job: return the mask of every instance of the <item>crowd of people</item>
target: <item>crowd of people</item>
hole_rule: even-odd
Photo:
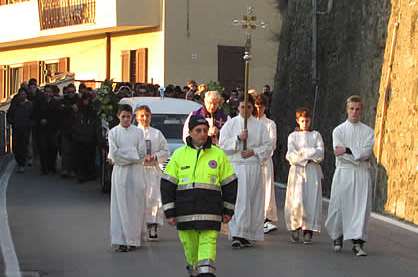
[[[113,165],[111,199],[111,242],[117,252],[127,252],[140,247],[144,236],[149,240],[157,240],[164,216],[169,224],[177,227],[179,237],[184,249],[187,273],[191,276],[215,276],[216,246],[222,223],[228,225],[228,235],[233,249],[253,247],[257,241],[264,241],[264,235],[276,229],[277,214],[272,157],[276,147],[277,125],[268,117],[272,94],[267,86],[263,92],[251,91],[247,101],[239,91],[232,92],[226,97],[217,91],[209,91],[203,85],[200,92],[196,82],[188,82],[188,92],[176,95],[202,103],[202,107],[189,114],[183,129],[184,145],[170,154],[164,134],[151,126],[152,110],[147,105],[133,108],[129,105],[119,105],[117,114],[118,122],[110,131],[108,138],[109,151],[108,158]],[[60,99],[54,86],[46,86],[43,92],[39,91],[34,82],[30,81],[27,88],[22,87],[10,106],[7,118],[13,127],[15,156],[20,170],[27,163],[28,143],[31,138],[40,155],[42,173],[56,172],[57,151],[62,157],[62,174],[75,173],[80,180],[93,179],[95,147],[100,144],[98,106],[91,91],[83,91],[76,95],[74,85],[64,87],[64,97]],[[347,120],[335,128],[332,135],[336,167],[333,179],[331,197],[325,226],[333,242],[333,250],[340,252],[344,241],[352,240],[352,251],[357,256],[367,256],[364,245],[367,240],[367,225],[371,207],[370,159],[374,142],[373,130],[361,122],[363,103],[360,96],[354,95],[346,100]],[[315,234],[321,231],[322,209],[322,184],[323,174],[320,164],[324,157],[324,144],[321,134],[311,128],[311,111],[304,106],[295,111],[296,130],[289,135],[286,158],[290,165],[285,201],[284,218],[291,242],[311,244]],[[121,84],[117,89],[120,98],[127,96],[157,96],[161,91],[155,85],[150,89],[138,86],[139,94],[135,94],[131,88]],[[174,97],[169,85],[165,90],[165,97]],[[159,168],[171,156],[163,172]],[[135,118],[137,126],[132,124]]]
[[[42,90],[38,87],[36,79],[32,79],[26,84],[22,84],[18,92],[12,99],[7,114],[7,121],[12,127],[12,140],[13,150],[18,167],[17,171],[22,174],[27,166],[32,166],[33,160],[39,158],[41,175],[53,174],[57,173],[57,156],[61,155],[61,177],[76,177],[81,182],[96,179],[96,147],[102,142],[101,129],[101,124],[98,114],[93,91],[82,84],[78,87],[78,92],[73,84],[64,87],[62,96],[59,88],[55,85],[46,85]]]

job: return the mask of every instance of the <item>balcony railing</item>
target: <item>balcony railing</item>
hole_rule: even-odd
[[[91,23],[95,23],[96,13],[96,0],[38,0],[39,9],[40,23],[41,30],[84,24]]]
[[[30,1],[28,0],[0,0],[0,5],[8,5],[18,3]]]

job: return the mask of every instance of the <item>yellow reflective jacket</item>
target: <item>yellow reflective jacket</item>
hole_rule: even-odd
[[[176,217],[177,224],[177,228],[181,230],[197,229],[198,230],[220,230],[222,219],[222,214],[233,215],[237,191],[237,180],[232,166],[223,150],[211,144],[210,138],[207,142],[201,149],[197,149],[190,143],[191,139],[189,136],[187,145],[180,148],[175,151],[167,165],[161,180],[161,193],[164,212],[167,218]]]

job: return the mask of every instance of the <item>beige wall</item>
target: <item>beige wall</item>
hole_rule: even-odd
[[[62,57],[70,57],[70,71],[75,73],[75,78],[85,80],[89,79],[104,80],[106,76],[106,40],[104,35],[101,36],[89,37],[83,39],[63,42],[58,42],[53,44],[38,46],[32,46],[15,50],[0,51],[0,65],[10,65],[33,61],[53,60]],[[155,83],[162,83],[164,79],[164,50],[163,52],[164,40],[163,33],[157,30],[152,32],[141,31],[117,34],[114,34],[112,38],[111,67],[111,77],[116,81],[121,81],[121,52],[124,50],[132,50],[140,48],[148,48],[148,61],[149,59],[148,75],[150,82],[152,77]]]
[[[161,12],[162,0],[117,0],[117,26],[156,26],[160,25],[161,17]]]
[[[183,84],[189,79],[194,79],[200,82],[218,79],[218,58],[217,45],[243,46],[245,39],[244,32],[238,27],[232,25],[232,19],[241,19],[248,5],[255,1],[231,0],[227,1],[221,0],[214,0],[210,1],[198,0],[190,1],[190,27],[191,35],[187,38],[186,19],[186,1],[180,0],[170,0],[165,2],[166,7],[165,38],[166,73],[165,83]],[[255,8],[259,19],[262,19],[269,24],[266,30],[257,30],[253,36],[253,52],[252,71],[250,86],[259,89],[266,83],[273,84],[276,66],[278,43],[275,37],[279,30],[279,15],[274,5],[275,0],[261,0],[256,2]]]
[[[5,65],[17,64],[32,61],[40,61],[57,59],[61,57],[70,57],[70,71],[75,72],[78,79],[101,79],[105,77],[105,42],[104,38],[97,38],[82,41],[78,41],[47,45],[43,46],[29,46],[29,47],[16,50],[0,51],[0,64]]]
[[[140,48],[148,48],[148,82],[151,82],[151,77],[154,83],[162,84],[164,81],[164,36],[162,31],[155,31],[153,32],[148,32],[119,36],[114,36],[112,39],[112,53],[111,58],[112,62],[111,67],[111,77],[116,81],[121,81],[121,52],[125,50],[134,50]]]
[[[103,33],[117,27],[152,27],[156,27],[160,25],[161,17],[161,7],[162,0],[96,0],[96,15],[94,24],[82,24],[45,30],[40,30],[38,7],[38,0],[29,0],[31,1],[10,5],[6,5],[0,6],[0,26],[4,26],[0,29],[0,47],[13,46],[18,42],[22,43],[28,40],[37,40],[38,43],[41,38],[52,38],[52,36],[66,36],[66,38],[74,37],[78,35],[96,34]],[[13,26],[13,28],[3,28],[5,26]]]

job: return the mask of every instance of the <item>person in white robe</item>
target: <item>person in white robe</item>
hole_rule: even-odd
[[[270,154],[270,158],[265,161],[262,165],[262,179],[265,186],[265,209],[264,216],[265,220],[264,227],[264,233],[266,234],[278,229],[276,228],[278,227],[271,222],[277,222],[278,219],[277,214],[277,207],[276,203],[274,179],[273,155],[276,148],[277,140],[277,129],[276,125],[274,121],[266,117],[265,111],[268,100],[264,95],[257,95],[255,98],[255,103],[256,113],[257,119],[264,123],[267,128],[270,138],[272,142],[272,150]]]
[[[204,106],[195,111],[190,113],[186,120],[184,124],[183,131],[183,140],[187,145],[186,139],[189,135],[189,131],[188,126],[190,117],[193,115],[201,115],[206,119],[209,124],[209,135],[212,139],[212,143],[217,145],[218,143],[220,131],[226,121],[231,118],[226,114],[224,112],[220,106],[221,105],[222,97],[218,91],[209,91],[205,93]]]
[[[328,216],[325,225],[328,232],[333,241],[334,249],[337,252],[342,250],[344,240],[352,240],[353,244],[353,253],[357,256],[366,256],[367,254],[364,249],[364,244],[367,239],[367,230],[371,209],[371,205],[372,189],[370,171],[370,160],[374,143],[374,130],[360,121],[363,108],[363,104],[360,96],[354,95],[346,100],[347,120],[335,128],[333,132],[333,143],[334,153],[336,157],[336,169],[332,181],[331,196],[328,211]]]
[[[143,132],[139,129],[131,124],[133,114],[132,109],[129,105],[121,105],[118,112],[120,124],[110,130],[108,137],[109,147],[108,159],[113,163],[113,167],[111,181],[111,240],[112,245],[118,246],[115,251],[126,252],[141,245],[141,236],[144,222],[145,200],[145,186],[143,181],[144,175],[143,165],[142,165],[145,155],[145,148]]]
[[[241,97],[239,107],[239,115],[226,122],[220,133],[220,146],[229,157],[238,178],[238,188],[237,199],[235,207],[235,213],[229,224],[229,236],[232,240],[232,247],[236,249],[240,248],[254,246],[251,241],[264,240],[264,234],[263,228],[264,224],[265,188],[262,182],[261,164],[270,158],[272,147],[272,142],[265,124],[253,117],[252,113],[254,109],[254,100],[249,97],[247,114],[244,110],[245,105],[243,97]],[[248,121],[247,129],[244,129],[244,117],[247,117]],[[247,144],[247,149],[242,148],[245,140]]]
[[[160,182],[162,172],[160,166],[169,158],[169,151],[167,141],[161,131],[150,126],[152,114],[151,110],[148,106],[144,105],[136,108],[135,113],[138,126],[143,132],[145,141],[146,153],[144,161],[144,180],[145,186],[145,221],[147,226],[148,236],[148,240],[153,241],[158,240],[158,228],[163,225],[163,220],[164,216],[161,203]]]
[[[291,232],[291,242],[299,242],[300,231],[303,231],[303,240],[304,244],[310,244],[312,241],[313,232],[320,232],[321,228],[322,206],[322,188],[321,184],[323,176],[320,163],[324,158],[324,145],[322,137],[319,132],[310,130],[311,120],[310,110],[306,108],[299,108],[296,112],[297,129],[288,136],[288,147],[286,157],[290,164],[286,193],[285,208],[285,220],[287,229]]]

